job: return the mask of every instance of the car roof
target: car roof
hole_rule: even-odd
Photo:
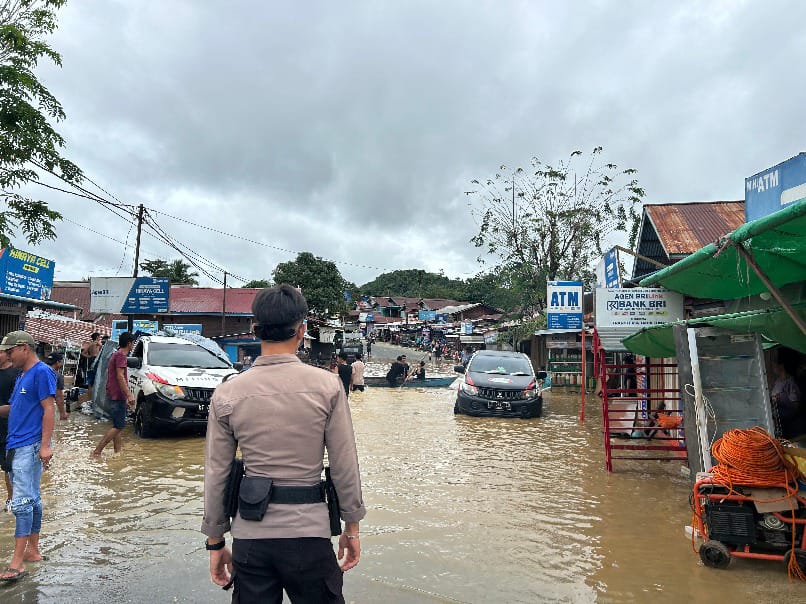
[[[154,343],[169,343],[185,345],[191,345],[195,343],[187,339],[169,336],[151,335],[145,335],[140,338],[143,340],[147,340]]]
[[[476,356],[508,357],[511,358],[521,358],[527,356],[524,353],[508,351],[481,350],[480,350],[475,353]]]

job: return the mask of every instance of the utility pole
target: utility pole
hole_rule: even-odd
[[[133,277],[137,278],[138,274],[141,236],[142,226],[144,214],[144,207],[142,203],[138,207],[136,240],[134,264],[133,271]],[[127,316],[128,322],[128,331],[133,333],[133,318],[131,314]]]
[[[222,308],[221,321],[221,336],[225,335],[225,326],[226,304],[226,298],[227,276],[228,272],[224,271],[223,294]]]

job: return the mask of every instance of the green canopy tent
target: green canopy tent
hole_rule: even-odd
[[[795,337],[806,338],[806,322],[781,295],[778,288],[786,284],[806,281],[806,198],[777,212],[741,226],[718,241],[703,248],[686,258],[641,280],[640,285],[644,287],[660,286],[698,298],[729,300],[747,297],[769,291],[794,323]]]
[[[665,324],[645,328],[629,336],[622,341],[625,347],[634,353],[654,358],[674,357],[676,355],[673,329],[677,324],[692,327],[712,326],[739,333],[759,332],[766,343],[773,344],[780,344],[794,349],[806,354],[806,338],[802,335],[792,319],[780,306],[772,308],[712,316]],[[806,320],[806,301],[793,305],[793,309],[802,319]]]
[[[776,286],[806,280],[806,198],[775,213],[743,225],[714,244],[710,244],[684,259],[641,280],[640,285],[644,287],[654,287],[661,286],[699,298],[729,300],[760,293],[768,290],[765,285],[752,269],[738,249],[739,244],[752,255],[757,264]]]

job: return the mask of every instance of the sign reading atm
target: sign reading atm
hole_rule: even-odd
[[[806,198],[806,153],[802,152],[796,156],[750,177],[745,179],[745,220],[748,222],[773,213],[795,202]]]

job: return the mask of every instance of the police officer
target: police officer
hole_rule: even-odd
[[[204,480],[204,517],[201,531],[208,536],[206,547],[210,552],[210,571],[213,582],[224,587],[234,575],[233,602],[281,602],[283,588],[293,603],[345,602],[342,595],[343,572],[357,565],[360,557],[359,522],[365,515],[353,428],[345,391],[336,375],[302,363],[295,353],[304,336],[307,304],[299,290],[285,284],[261,291],[253,301],[254,331],[261,341],[261,353],[248,372],[241,373],[218,386],[211,400],[206,440]],[[236,448],[240,448],[246,470],[245,484],[252,477],[270,478],[273,482],[268,492],[249,490],[250,503],[266,495],[268,507],[256,517],[245,513],[244,498],[239,501],[241,508],[230,523],[225,506],[225,487]],[[325,446],[345,528],[338,543],[339,566],[330,541],[331,531],[328,513],[320,484]],[[229,531],[233,536],[232,552],[225,545],[224,534]],[[267,483],[259,478],[250,482]]]

